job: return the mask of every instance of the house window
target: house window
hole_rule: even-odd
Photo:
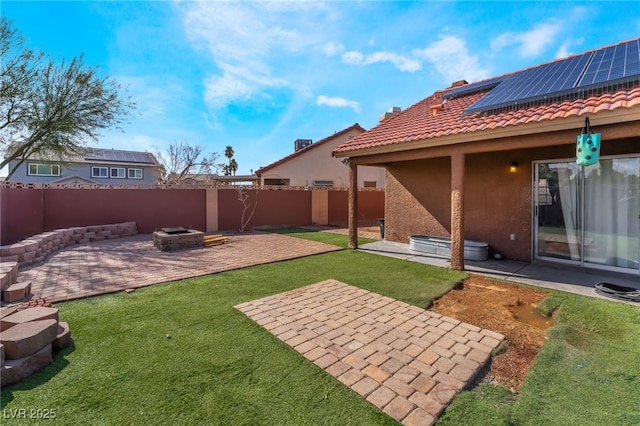
[[[95,178],[107,178],[109,177],[108,172],[108,168],[106,167],[92,167],[91,170],[91,176]]]
[[[364,186],[365,188],[369,187],[373,188],[377,187],[377,182],[375,181],[364,181]]]
[[[28,163],[28,175],[41,176],[60,176],[60,165],[56,164],[50,164]]]
[[[334,185],[332,180],[314,180],[313,182],[313,186],[316,187],[333,187]]]
[[[119,178],[117,179],[125,178],[125,168],[111,168],[110,171],[110,177],[113,178]]]
[[[138,168],[129,168],[128,171],[128,178],[133,179],[141,179],[143,178],[143,174],[142,169]]]
[[[289,186],[290,184],[290,180],[288,179],[264,179],[264,185],[272,185],[285,186]]]

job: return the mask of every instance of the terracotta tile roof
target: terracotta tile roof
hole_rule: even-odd
[[[439,138],[444,136],[476,132],[549,120],[555,120],[569,117],[615,110],[621,108],[639,108],[638,116],[640,120],[640,87],[597,95],[582,99],[546,104],[535,105],[527,108],[505,111],[493,114],[480,112],[472,114],[464,114],[465,110],[486,94],[488,90],[463,96],[446,101],[441,111],[434,115],[431,106],[443,104],[443,97],[449,89],[440,91],[408,108],[399,114],[386,120],[372,129],[337,147],[333,153],[343,153],[370,148],[388,146],[414,141]]]
[[[359,130],[363,133],[367,131],[357,123],[355,124],[332,135],[328,137],[322,139],[279,160],[257,170],[255,173],[258,176],[271,169],[294,158],[312,150],[354,129]]]

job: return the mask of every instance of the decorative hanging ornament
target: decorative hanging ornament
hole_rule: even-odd
[[[591,133],[589,118],[585,117],[585,125],[580,135],[577,136],[576,155],[577,156],[576,163],[581,166],[587,166],[599,163],[601,140],[601,133]]]

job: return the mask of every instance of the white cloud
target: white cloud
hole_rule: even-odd
[[[343,45],[339,43],[335,43],[332,41],[326,43],[323,47],[323,51],[325,55],[330,57],[335,55],[345,50]]]
[[[292,90],[305,92],[304,75],[291,70],[287,64],[306,60],[304,54],[311,49],[321,50],[326,54],[337,54],[344,49],[343,45],[327,40],[326,28],[322,31],[323,13],[331,13],[324,5],[318,3],[272,2],[180,2],[175,5],[183,12],[183,24],[186,33],[195,48],[209,52],[207,57],[219,70],[204,79],[206,89],[204,97],[210,108],[216,109],[236,100],[247,100],[275,88],[288,88]]]
[[[364,56],[362,53],[355,51],[349,51],[342,54],[342,62],[346,63],[347,64],[358,65],[362,65],[364,61]]]
[[[415,57],[427,61],[433,65],[437,71],[452,82],[463,79],[472,82],[488,78],[491,74],[490,69],[480,67],[478,56],[470,54],[465,41],[460,38],[452,36],[444,36],[438,41],[431,43],[427,48],[413,51]]]
[[[344,107],[348,107],[352,108],[355,112],[359,112],[360,106],[358,102],[354,101],[350,101],[342,98],[336,97],[329,97],[322,95],[316,99],[316,105],[320,106],[324,105],[325,106],[342,108]]]
[[[464,79],[471,81],[481,80],[490,76],[490,69],[480,67],[478,56],[470,54],[465,41],[460,38],[452,36],[445,36],[423,49],[414,49],[409,56],[387,51],[380,51],[369,54],[365,54],[354,50],[343,53],[341,57],[343,63],[361,66],[387,62],[402,72],[415,72],[423,69],[423,62],[428,62],[441,74],[452,82],[457,80]]]
[[[494,50],[500,50],[506,47],[514,45],[518,46],[520,56],[525,57],[533,57],[541,54],[549,47],[554,44],[555,39],[562,29],[561,24],[554,20],[547,22],[535,24],[531,30],[520,32],[506,32],[491,41],[491,48]]]
[[[253,94],[253,88],[248,85],[244,80],[232,74],[227,73],[222,76],[210,76],[204,81],[205,89],[204,98],[206,102],[214,107],[222,107],[232,100],[239,99],[247,99]]]
[[[571,48],[577,48],[581,46],[584,42],[584,38],[579,38],[577,39],[570,39],[561,44],[559,48],[556,51],[555,55],[555,59],[563,58],[571,55],[577,53]]]
[[[163,117],[167,115],[167,111],[173,105],[181,101],[186,96],[186,92],[182,86],[174,81],[157,81],[157,78],[151,78],[128,76],[120,76],[116,79],[122,86],[124,90],[123,94],[131,97],[135,101],[136,105],[134,113],[149,118]]]
[[[369,65],[377,63],[388,62],[401,71],[406,72],[414,72],[421,69],[421,62],[409,57],[392,52],[383,51],[375,52],[371,54],[365,55],[357,51],[350,51],[344,53],[341,60],[345,63],[355,65]]]
[[[420,61],[401,55],[391,52],[386,52],[382,51],[380,52],[376,52],[366,57],[365,62],[367,64],[371,64],[381,62],[390,62],[397,68],[401,71],[414,72],[421,69],[421,65]]]
[[[568,41],[564,43],[560,45],[560,46],[557,50],[555,56],[556,59],[566,57],[570,55],[569,50],[571,43],[572,42]]]

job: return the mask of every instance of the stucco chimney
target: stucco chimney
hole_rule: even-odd
[[[392,107],[386,112],[382,114],[379,118],[379,123],[381,123],[390,118],[400,113],[402,108],[398,107]]]
[[[469,84],[466,80],[459,80],[452,83],[451,88],[455,88],[463,86]]]

